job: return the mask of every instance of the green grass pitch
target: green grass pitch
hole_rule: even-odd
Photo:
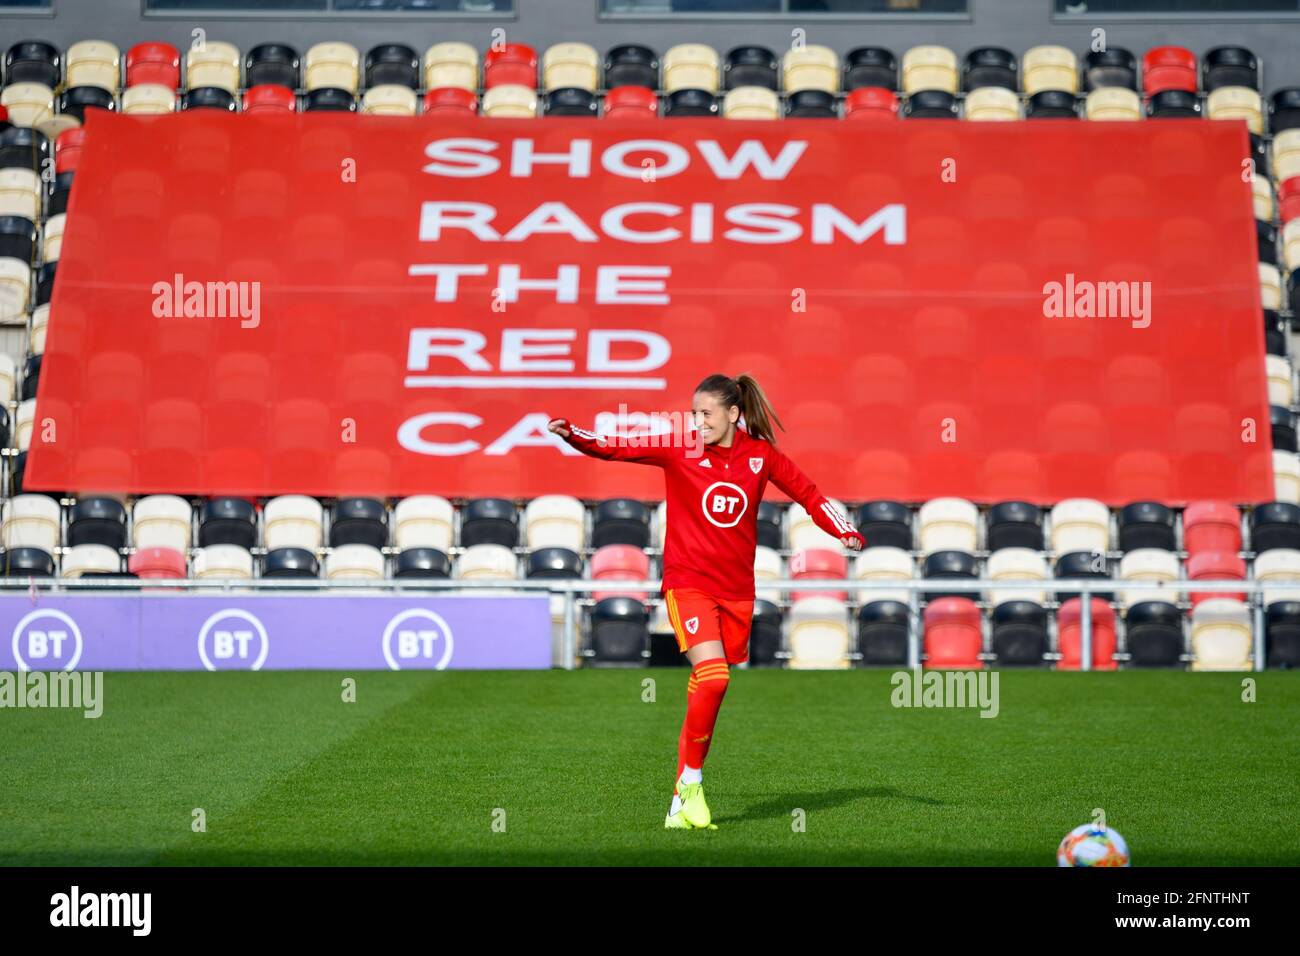
[[[1300,791],[1300,674],[1001,672],[999,716],[981,719],[975,710],[893,708],[889,671],[815,672],[735,671],[705,770],[705,788],[719,831],[664,831],[687,676],[685,668],[532,672],[107,673],[101,719],[66,710],[0,710],[0,864],[533,864],[714,865],[773,864],[1053,865],[1058,840],[1100,807],[1129,843],[1135,866],[1300,864],[1295,808]],[[1257,679],[1256,702],[1242,702],[1242,679]],[[341,701],[345,676],[356,678],[356,703]],[[193,809],[204,810],[206,833],[192,830]],[[643,701],[646,680],[656,681],[654,702]]]

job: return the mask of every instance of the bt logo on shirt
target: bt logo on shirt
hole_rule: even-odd
[[[702,506],[705,517],[718,528],[729,528],[737,525],[746,512],[748,505],[748,498],[744,490],[733,483],[722,481],[709,485],[705,490],[702,497]]]

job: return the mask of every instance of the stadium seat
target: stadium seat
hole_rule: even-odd
[[[160,548],[173,550],[182,554],[188,551],[190,545],[192,510],[189,502],[180,496],[159,494],[143,497],[136,501],[132,510],[132,545],[138,549]]]
[[[1259,504],[1250,514],[1250,548],[1258,554],[1276,549],[1300,549],[1300,505],[1290,502],[1277,501]],[[1217,550],[1235,554],[1241,547],[1239,525],[1236,538],[1228,538],[1225,544],[1235,543],[1237,547],[1221,547]]]
[[[526,546],[531,550],[552,547],[564,548],[576,552],[582,550],[585,536],[585,510],[581,501],[568,495],[545,495],[532,499],[524,508],[524,537]]]
[[[479,83],[479,58],[477,50],[470,44],[452,41],[437,43],[427,49],[424,58],[424,87],[430,91],[454,88],[476,93]]]
[[[1017,94],[1013,90],[992,86],[985,86],[971,91],[965,98],[964,118],[971,121],[1012,121],[1020,119],[1020,103]]]
[[[1159,548],[1139,548],[1127,552],[1121,560],[1119,568],[1120,580],[1127,581],[1172,582],[1180,577],[1179,559],[1172,551]],[[1119,602],[1122,608],[1129,608],[1140,603],[1158,601],[1176,602],[1179,596],[1177,590],[1171,590],[1166,594],[1145,590],[1128,590],[1120,589]]]
[[[782,617],[780,609],[775,603],[760,599],[755,601],[753,613],[749,646],[749,667],[771,667],[780,665],[779,655],[781,648]]]
[[[761,586],[761,582],[779,580],[784,576],[782,559],[779,553],[772,548],[760,545],[756,547],[754,568],[757,598],[778,604],[781,600],[781,593],[779,589],[765,588]]]
[[[1079,115],[1076,97],[1072,93],[1056,90],[1043,90],[1031,96],[1025,108],[1025,118],[1030,119],[1049,119],[1060,118],[1077,119]]]
[[[939,551],[963,551],[972,553],[977,550],[978,528],[978,511],[972,502],[957,498],[936,498],[926,502],[920,508],[918,517],[921,552],[926,555]]]
[[[1133,91],[1137,91],[1137,59],[1131,51],[1120,47],[1108,46],[1103,50],[1091,51],[1086,57],[1083,76],[1084,81],[1083,90],[1087,92],[1109,87],[1121,88]]]
[[[206,501],[201,510],[198,542],[200,547],[210,547],[220,545],[232,545],[244,550],[251,550],[256,546],[257,534],[257,516],[255,506],[246,499],[230,497],[219,497]]]
[[[106,497],[82,497],[69,508],[66,545],[74,548],[86,545],[96,545],[117,551],[126,546],[126,509],[120,501]]]
[[[599,101],[595,93],[585,89],[571,87],[553,90],[545,94],[543,112],[545,116],[597,118],[599,111]]]
[[[1300,504],[1300,461],[1295,453],[1274,449],[1273,454],[1275,497],[1281,502]]]
[[[434,113],[445,115],[476,115],[478,111],[478,99],[475,91],[452,87],[445,87],[430,90],[424,95],[423,112],[427,114]]]
[[[777,56],[771,49],[757,45],[747,44],[732,48],[722,61],[722,89],[728,92],[747,87],[755,87],[774,92],[780,88],[778,75],[779,61]]]
[[[121,98],[122,112],[132,115],[157,115],[175,112],[177,103],[176,95],[172,88],[157,84],[137,84],[124,91]]]
[[[786,102],[785,116],[789,118],[805,119],[810,118],[839,119],[836,94],[821,90],[811,89],[803,89],[788,95]]]
[[[653,90],[640,85],[628,85],[611,89],[606,95],[604,102],[604,115],[606,119],[643,118],[658,117],[659,101]]]
[[[313,553],[321,547],[323,539],[323,508],[316,499],[300,495],[285,495],[268,500],[263,507],[263,545],[268,551],[291,548],[303,549]],[[311,577],[317,576],[317,571],[313,570]]]
[[[665,100],[663,114],[665,118],[716,117],[720,116],[720,108],[717,97],[709,91],[694,89],[680,89],[668,94]]]
[[[361,100],[361,112],[369,115],[412,116],[417,115],[419,103],[416,92],[412,89],[402,85],[392,84],[368,88]]]
[[[800,601],[793,605],[788,616],[789,623],[788,644],[790,655],[786,665],[790,669],[802,670],[817,669],[844,669],[850,666],[849,652],[850,646],[847,609],[844,603],[833,598],[822,596]]]
[[[55,94],[52,88],[40,83],[11,83],[0,92],[0,104],[6,108],[10,122],[16,126],[40,128],[55,116]]]
[[[1269,115],[1269,126],[1275,136],[1275,148],[1277,135],[1300,127],[1300,87],[1289,87],[1274,91],[1270,98]]]
[[[867,548],[855,558],[852,575],[855,580],[879,582],[884,581],[911,581],[915,576],[914,562],[909,552],[897,547],[879,546]],[[893,590],[875,589],[862,589],[857,592],[858,602],[863,605],[885,601],[890,601],[905,604],[910,603],[910,592],[906,589]]]
[[[821,91],[833,94],[839,92],[841,70],[838,56],[830,47],[808,44],[787,50],[782,59],[782,88],[789,93],[810,90]]]
[[[344,42],[324,42],[315,45],[308,49],[304,58],[305,74],[305,88],[308,92],[322,89],[341,89],[355,96],[360,86],[360,54],[355,46]]]
[[[1129,607],[1125,616],[1126,628],[1126,649],[1129,656],[1129,664],[1136,667],[1177,667],[1184,652],[1184,640],[1181,611],[1173,603],[1152,600],[1149,591],[1145,600],[1136,601]]]
[[[243,110],[244,114],[255,113],[276,113],[295,112],[297,108],[297,99],[292,89],[282,85],[265,84],[265,85],[252,86],[245,91],[243,99]]]
[[[978,576],[978,561],[972,553],[955,550],[943,550],[929,553],[924,558],[921,575],[924,579],[936,581],[953,580],[975,580]],[[975,593],[968,591],[948,591],[940,589],[925,591],[924,600],[933,601],[946,597],[959,597],[974,600],[979,596]]]
[[[236,112],[238,102],[235,94],[221,87],[197,87],[189,90],[181,96],[181,110],[202,109],[212,109],[227,112]]]
[[[574,88],[594,93],[599,89],[600,71],[600,60],[597,51],[589,44],[578,42],[565,42],[552,45],[544,52],[542,60],[542,87],[547,90]]]
[[[611,544],[598,549],[593,553],[590,561],[591,579],[595,581],[609,582],[646,580],[650,577],[649,559],[642,549],[629,545]],[[598,602],[610,596],[629,596],[643,602],[647,596],[645,592],[622,589],[593,592],[593,599]]]
[[[988,558],[986,576],[993,581],[1012,580],[1034,580],[1045,581],[1051,577],[1046,558],[1039,552],[1029,548],[1011,547],[994,551]],[[1046,592],[1032,587],[999,587],[988,592],[988,603],[995,608],[1007,602],[1030,603],[1040,605],[1046,602]]]
[[[518,563],[512,550],[500,544],[488,543],[476,543],[465,548],[464,552],[456,563],[454,577],[461,580],[512,581],[517,577]]]
[[[856,515],[857,527],[865,538],[868,547],[889,547],[911,552],[913,546],[910,509],[899,501],[869,501],[859,508]]]
[[[1091,603],[1092,670],[1113,670],[1118,667],[1114,657],[1117,646],[1114,611],[1106,600],[1094,596]],[[1058,613],[1058,651],[1061,656],[1056,667],[1060,670],[1077,670],[1081,668],[1082,654],[1082,626],[1081,622],[1082,604],[1081,598],[1075,597],[1063,602]]]
[[[209,546],[201,547],[195,551],[192,562],[192,574],[195,579],[216,578],[251,579],[253,575],[254,560],[249,549],[232,544],[215,544]]]
[[[1254,90],[1259,90],[1259,67],[1257,58],[1251,51],[1243,47],[1231,46],[1219,46],[1207,51],[1202,59],[1202,87],[1208,94],[1224,87],[1242,87]]]
[[[1266,630],[1265,659],[1268,667],[1300,668],[1300,602],[1292,601],[1285,601],[1269,604],[1266,614]]]
[[[991,616],[990,646],[999,666],[1043,666],[1048,648],[1047,617],[1046,609],[1037,602],[1013,600],[998,604]]]
[[[1176,549],[1175,515],[1172,509],[1158,502],[1135,502],[1122,508],[1119,514],[1119,549],[1124,552],[1140,549],[1157,548],[1172,551]]]
[[[1206,113],[1211,120],[1244,120],[1251,132],[1261,136],[1264,131],[1264,124],[1262,102],[1260,95],[1255,90],[1244,87],[1222,87],[1208,94],[1206,105]]]
[[[275,87],[295,92],[301,83],[301,60],[297,49],[282,43],[273,42],[260,44],[251,48],[245,56],[244,71],[249,92],[258,87]]]
[[[990,507],[987,517],[987,546],[989,551],[994,552],[1009,548],[1025,548],[1033,550],[1042,550],[1044,543],[1042,520],[1042,510],[1037,506],[1027,502],[1009,501],[996,503]]]
[[[1192,669],[1196,671],[1237,671],[1251,669],[1252,634],[1249,608],[1242,601],[1217,597],[1201,601],[1193,607],[1191,630]]]
[[[1235,553],[1206,551],[1190,555],[1185,568],[1187,578],[1191,580],[1244,580],[1246,576],[1245,561]],[[1229,598],[1239,601],[1245,601],[1245,593],[1220,593],[1201,591],[1189,593],[1188,598],[1194,608],[1203,602],[1214,599]]]
[[[180,52],[171,44],[156,42],[145,42],[134,45],[127,53],[125,72],[127,89],[143,85],[160,86],[171,93],[177,90],[180,84]]]
[[[66,55],[66,83],[67,87],[95,86],[114,94],[119,90],[121,78],[121,58],[119,49],[111,43],[101,40],[88,40],[75,43],[68,47]]]
[[[128,570],[136,577],[142,579],[183,579],[188,577],[186,555],[184,551],[164,546],[139,547],[128,559]]]
[[[8,577],[51,577],[56,575],[56,561],[52,554],[40,548],[22,546],[4,550],[3,555],[3,576]]]
[[[908,603],[889,600],[875,600],[862,605],[857,615],[859,664],[866,667],[900,665],[907,664],[910,611]]]
[[[261,578],[314,579],[319,577],[319,562],[314,551],[304,548],[291,546],[268,549],[264,557]]]
[[[650,511],[642,502],[631,499],[621,498],[603,501],[597,504],[594,510],[591,546],[597,549],[610,544],[622,544],[640,548],[650,547]]]
[[[797,503],[791,503],[788,512],[788,536],[789,548],[793,551],[815,548],[829,548],[833,542],[839,547],[837,539],[831,538],[827,533],[817,526],[810,515]],[[842,514],[846,511],[838,500],[827,498],[828,503],[831,507]]]
[[[795,550],[790,559],[790,573],[792,580],[838,580],[846,578],[848,574],[848,561],[842,550],[832,550],[828,548],[805,548]],[[829,597],[842,603],[847,601],[847,593],[843,591],[792,591],[791,598],[794,603],[819,597]]]
[[[339,499],[333,509],[329,534],[329,547],[338,548],[348,545],[366,545],[375,549],[382,549],[388,542],[387,509],[382,501],[372,498],[348,497]]]
[[[460,545],[467,548],[482,544],[493,544],[507,548],[516,547],[519,543],[519,532],[515,507],[509,500],[500,498],[481,498],[468,501],[462,512],[460,534]]]
[[[367,52],[364,62],[364,80],[367,91],[386,86],[400,86],[414,93],[420,88],[421,76],[420,57],[414,48],[402,43],[384,43],[373,47]]]
[[[649,47],[637,44],[624,44],[610,48],[604,59],[604,86],[612,93],[622,88],[640,87],[653,93],[659,86],[659,60],[655,51]]]
[[[5,500],[3,504],[2,537],[5,550],[26,547],[37,548],[53,555],[60,544],[60,528],[61,510],[59,504],[55,499],[42,494],[22,494]]]
[[[202,88],[217,88],[225,90],[233,96],[238,94],[241,88],[240,51],[232,44],[219,41],[208,41],[190,47],[186,55],[186,87],[191,91]]]
[[[761,501],[757,509],[757,542],[759,546],[780,550],[782,546],[782,510],[775,502]]]
[[[724,95],[722,111],[723,117],[727,119],[757,119],[770,120],[780,118],[780,101],[776,93],[772,90],[756,86],[746,86],[732,88]]]
[[[1042,45],[1026,50],[1022,58],[1022,81],[1024,92],[1031,97],[1045,91],[1056,91],[1074,94],[1078,92],[1079,85],[1078,62],[1072,50],[1060,46]]]
[[[344,544],[337,546],[333,546],[326,557],[324,569],[326,579],[368,579],[381,580],[385,578],[385,558],[379,548],[366,544]]]
[[[591,662],[596,665],[639,665],[644,663],[648,639],[647,614],[643,603],[631,597],[615,596],[597,602],[591,611]]]
[[[1256,581],[1296,585],[1292,587],[1269,591],[1264,596],[1266,603],[1271,604],[1282,601],[1300,601],[1300,550],[1285,548],[1267,550],[1257,555],[1253,565],[1253,576]]]
[[[1105,86],[1092,90],[1085,99],[1084,114],[1088,120],[1099,121],[1128,121],[1142,119],[1141,102],[1136,92],[1120,87]]]
[[[394,578],[450,578],[452,565],[451,559],[445,551],[430,547],[410,547],[401,551],[395,560]]]
[[[845,54],[843,62],[843,90],[852,92],[861,89],[874,88],[895,92],[899,89],[897,59],[893,52],[885,48],[868,46],[853,48]]]
[[[667,525],[667,502],[663,501],[656,508],[652,531],[654,548],[662,549],[664,544]]]
[[[899,113],[899,103],[896,94],[890,90],[877,87],[863,86],[850,91],[844,98],[844,114],[846,119],[861,120],[890,121],[897,120]]]
[[[926,607],[923,615],[925,664],[926,668],[982,669],[984,665],[979,656],[983,645],[980,611],[974,601],[968,598],[953,596],[931,601]]]
[[[941,90],[921,90],[909,96],[903,115],[908,119],[958,119],[958,100],[954,94]]]
[[[1059,555],[1055,569],[1055,578],[1060,579],[1085,579],[1110,580],[1111,576],[1109,564],[1104,554],[1090,551],[1072,551]],[[1057,599],[1061,601],[1080,596],[1080,592],[1057,591]],[[1111,591],[1093,591],[1094,596],[1108,601],[1114,599]]]
[[[1012,52],[1002,47],[977,47],[969,51],[964,59],[962,70],[962,89],[968,93],[983,89],[1001,89],[1015,94],[1019,87],[1016,58]]]
[[[1109,509],[1102,503],[1093,499],[1073,498],[1058,502],[1051,510],[1051,549],[1058,554],[1080,551],[1105,552],[1109,549],[1110,521]]]
[[[717,52],[710,47],[701,44],[687,43],[674,46],[665,52],[662,59],[664,91],[671,93],[681,90],[698,90],[717,94],[719,87],[720,61]]]
[[[519,43],[505,43],[490,49],[483,59],[483,87],[488,92],[500,86],[519,86],[535,91],[538,84],[538,58],[534,47]]]
[[[921,91],[943,91],[954,95],[959,88],[957,59],[953,51],[945,47],[933,45],[914,46],[904,54],[902,61],[902,90],[910,96]]]
[[[1149,49],[1143,57],[1143,89],[1149,97],[1165,91],[1176,90],[1195,94],[1198,89],[1198,69],[1195,54],[1186,48],[1175,46],[1161,46]]]
[[[62,80],[62,57],[58,49],[50,43],[38,40],[23,40],[12,45],[6,52],[4,62],[4,75],[6,84],[38,83],[51,88],[57,88]]]
[[[69,548],[63,555],[59,576],[66,578],[101,577],[122,576],[122,557],[116,549],[98,544],[83,544]]]
[[[1291,406],[1294,397],[1293,393],[1292,370],[1290,363],[1283,357],[1274,355],[1267,355],[1265,360],[1268,391],[1268,398],[1270,405]]]
[[[520,85],[500,85],[487,89],[482,100],[482,114],[494,118],[535,118],[538,114],[538,97],[533,89]]]
[[[1202,551],[1223,551],[1235,553],[1241,549],[1241,516],[1236,507],[1229,503],[1217,501],[1198,501],[1188,503],[1183,513],[1183,528],[1184,548],[1190,555]],[[1300,525],[1300,509],[1296,509],[1296,522]],[[1298,527],[1296,540],[1300,542],[1300,527]]]

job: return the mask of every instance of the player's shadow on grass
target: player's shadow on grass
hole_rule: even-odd
[[[751,805],[743,812],[734,815],[726,814],[726,819],[736,821],[756,820],[770,818],[788,818],[794,809],[799,808],[809,812],[843,806],[859,800],[903,800],[933,806],[943,806],[945,802],[928,796],[904,793],[893,787],[873,787],[864,789],[844,788],[818,792],[800,792],[786,796],[773,797]]]

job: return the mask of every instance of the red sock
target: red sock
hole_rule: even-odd
[[[694,668],[688,686],[687,712],[679,739],[679,758],[674,787],[686,765],[701,769],[709,749],[718,713],[729,683],[729,672],[724,658],[715,658],[699,662]]]

